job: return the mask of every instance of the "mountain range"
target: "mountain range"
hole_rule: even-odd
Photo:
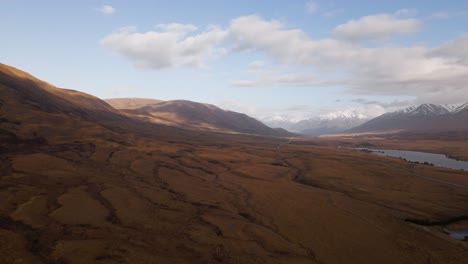
[[[468,131],[468,103],[456,106],[452,105],[430,104],[423,104],[409,107],[392,112],[389,112],[374,118],[369,118],[363,115],[353,111],[346,111],[336,112],[295,122],[289,121],[278,117],[263,120],[267,125],[284,128],[290,131],[303,135],[308,135],[315,136],[328,134],[351,133],[396,131],[433,132],[441,132]]]
[[[113,98],[105,101],[118,110],[123,114],[132,117],[136,117],[145,121],[188,129],[235,133],[255,134],[277,136],[293,136],[289,131],[302,135],[316,136],[327,134],[371,132],[376,131],[404,131],[427,132],[460,131],[468,130],[468,104],[457,106],[451,106],[436,104],[424,104],[417,106],[412,106],[393,112],[389,112],[375,118],[371,119],[355,111],[342,111],[330,113],[295,122],[282,118],[275,117],[263,119],[263,123],[251,117],[241,113],[225,110],[213,105],[183,100],[162,101],[162,100],[139,98]],[[275,129],[270,127],[280,127]]]
[[[434,104],[424,104],[417,106],[413,106],[393,112],[386,113],[347,131],[355,133],[364,132],[398,130],[403,131],[426,132],[468,131],[468,104],[463,104],[459,106],[449,106]]]
[[[295,123],[284,120],[268,120],[264,122],[271,126],[282,127],[282,129],[274,129],[245,114],[224,110],[212,105],[182,100],[164,101],[152,99],[133,98],[109,99],[105,102],[93,96],[73,90],[56,88],[49,84],[37,79],[26,73],[5,65],[1,65],[0,78],[13,89],[3,91],[4,95],[9,95],[10,101],[19,98],[49,113],[72,113],[72,116],[83,118],[90,121],[104,121],[109,123],[127,120],[137,126],[147,127],[148,120],[152,123],[173,126],[184,129],[235,133],[256,134],[274,136],[293,136],[287,130],[306,135],[330,134],[343,132],[356,133],[376,131],[404,131],[427,132],[462,131],[468,131],[468,103],[458,106],[450,106],[434,104],[423,104],[384,114],[368,121],[365,116],[352,112],[344,112],[340,114],[330,114],[304,120]],[[6,110],[8,102],[0,102]],[[41,101],[40,106],[35,102]],[[14,118],[19,118],[17,113]]]
[[[294,122],[280,118],[272,118],[263,120],[265,124],[274,127],[281,127],[289,131],[303,135],[315,136],[325,134],[331,134],[340,133],[360,125],[369,120],[369,118],[361,114],[354,111],[342,111],[338,112],[334,112]]]

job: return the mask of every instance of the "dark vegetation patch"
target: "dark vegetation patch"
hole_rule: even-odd
[[[432,226],[447,225],[462,221],[468,221],[468,216],[459,216],[457,217],[456,217],[444,220],[435,221],[427,219],[422,219],[408,218],[404,220],[407,222],[413,223],[415,224],[425,226]]]
[[[12,170],[11,164],[11,160],[9,158],[0,156],[0,177],[3,176],[11,174]]]
[[[131,146],[133,145],[129,143],[124,141],[115,140],[111,138],[107,138],[106,140],[111,142],[126,146]]]
[[[288,165],[281,161],[275,161],[270,164],[274,166],[284,167],[288,167]]]
[[[0,123],[8,123],[18,125],[22,124],[20,123],[22,122],[15,121],[11,121],[5,118],[0,118]]]
[[[239,212],[239,215],[248,220],[252,222],[255,222],[256,221],[255,217],[254,217],[248,213],[244,212]]]
[[[7,217],[0,215],[0,228],[22,234],[25,238],[28,243],[27,250],[33,254],[39,256],[44,259],[44,256],[40,253],[45,250],[41,244],[39,232],[33,229],[29,226],[17,221],[15,221]]]
[[[11,132],[0,128],[0,153],[8,153],[29,151],[48,144],[46,139],[42,137],[36,136],[32,138],[24,139],[18,138],[18,136]]]

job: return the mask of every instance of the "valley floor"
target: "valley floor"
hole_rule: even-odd
[[[425,179],[416,175],[435,178],[468,187],[468,173],[414,164],[362,152],[321,145],[314,141],[302,142],[286,139],[214,134],[201,134],[190,139],[163,139],[135,134],[118,136],[113,132],[96,138],[77,136],[70,140],[65,137],[54,142],[19,143],[13,148],[4,148],[0,157],[0,263],[464,263],[468,258],[468,243],[452,239],[442,231],[444,227],[466,227],[466,222],[450,220],[466,217],[468,205],[468,189]]]

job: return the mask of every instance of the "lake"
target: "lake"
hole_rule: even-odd
[[[422,163],[426,162],[434,165],[435,166],[453,169],[459,170],[463,170],[468,171],[468,162],[449,158],[446,155],[430,153],[413,151],[383,149],[357,148],[352,148],[359,150],[365,150],[369,151],[378,155],[385,156],[395,157],[405,159],[412,162],[417,162]]]

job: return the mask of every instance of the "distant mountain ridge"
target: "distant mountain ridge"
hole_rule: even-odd
[[[468,131],[468,104],[465,103],[457,107],[452,107],[444,105],[434,104],[424,104],[417,106],[413,106],[393,112],[386,113],[371,120],[361,125],[346,131],[355,133],[362,132],[396,130],[408,131],[431,132],[454,131]]]
[[[120,99],[106,99],[107,102],[124,112],[130,115],[137,116],[151,122],[186,128],[197,129],[212,131],[229,132],[264,135],[277,136],[291,136],[295,135],[284,130],[271,128],[246,114],[225,110],[213,105],[183,100],[162,101],[151,99],[127,98]]]
[[[265,121],[266,124],[277,127],[282,127],[290,131],[305,135],[316,136],[326,134],[333,134],[340,133],[360,125],[369,120],[366,116],[355,111],[351,111],[343,111],[333,112],[315,117],[295,122],[279,119],[274,119]]]

